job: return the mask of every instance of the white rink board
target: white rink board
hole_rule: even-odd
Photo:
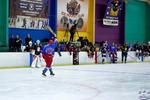
[[[135,55],[135,52],[134,51],[130,51],[129,53],[128,51],[127,62],[141,61],[141,57],[139,60]],[[117,62],[121,62],[121,58],[122,60],[121,55],[123,54],[119,51],[118,53],[117,51]],[[98,55],[97,59],[98,63],[101,63],[102,61],[101,53],[99,52],[96,54]],[[148,57],[144,57],[144,61],[150,61],[150,56],[146,56]],[[106,57],[106,61],[104,62],[109,63],[110,62],[110,58],[108,57]]]
[[[94,58],[88,58],[88,53],[86,52],[80,52],[79,55],[79,64],[84,64],[95,63],[95,56],[92,57]]]
[[[18,53],[14,52],[16,53],[9,52],[11,53],[6,52],[8,53],[0,53],[0,67],[17,67],[26,66],[30,66],[30,53],[21,53],[23,52]]]
[[[9,53],[8,52],[6,53],[0,53],[0,67],[15,67],[30,66],[30,53],[22,53],[24,52],[16,53],[11,53],[13,52]],[[70,55],[69,52],[61,52],[62,56],[59,56],[57,52],[56,51],[55,56],[53,61],[53,65],[68,65],[73,64],[73,55]],[[84,64],[95,63],[95,56],[92,58],[88,58],[88,56],[87,52],[80,52],[79,55],[79,64]],[[135,52],[128,52],[128,57],[127,62],[140,61],[136,56],[135,58]],[[100,52],[98,52],[98,59],[97,57],[98,63],[101,63],[102,58]],[[117,59],[118,61],[116,62],[121,62],[121,52],[116,53],[118,54],[118,59]],[[150,56],[148,57],[144,57],[144,61],[150,61]],[[110,62],[110,58],[108,57],[107,56],[106,62]],[[42,65],[46,66],[45,65],[45,62],[43,58],[42,60]]]

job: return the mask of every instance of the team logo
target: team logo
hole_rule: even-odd
[[[68,3],[67,4],[67,12],[72,15],[78,15],[80,11],[81,6],[80,5],[77,1],[78,0],[72,0]]]
[[[118,13],[120,9],[121,3],[119,0],[114,0],[116,1],[111,2],[111,8],[110,15],[113,16],[118,16]]]
[[[29,10],[32,10],[30,11],[34,10],[34,4],[29,4]]]

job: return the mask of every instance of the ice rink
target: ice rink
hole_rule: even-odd
[[[0,100],[139,100],[139,97],[138,92],[143,90],[150,91],[150,63],[130,63],[126,64],[109,64],[101,65],[103,64],[95,65],[90,65],[68,66],[61,66],[53,67],[53,70],[56,75],[54,77],[50,76],[49,77],[49,72],[46,73],[48,77],[45,78],[41,75],[43,68],[35,69],[37,68],[32,68],[10,69],[0,69]]]

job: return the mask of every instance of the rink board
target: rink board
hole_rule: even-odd
[[[0,53],[0,67],[19,67],[30,66],[30,64],[32,60],[30,56],[30,53],[11,53],[5,52],[7,53]],[[61,55],[60,57],[56,51],[55,56],[53,61],[53,65],[72,65],[73,63],[73,55],[68,52],[61,52],[62,57]],[[87,52],[80,52],[79,55],[79,64],[88,64],[95,63],[95,55],[93,58],[89,58]],[[135,52],[130,52],[128,53],[128,57],[127,61],[130,62],[138,62],[142,60],[140,59],[139,59],[135,56]],[[97,59],[98,63],[101,63],[102,57],[101,58],[101,54],[102,53],[98,52],[98,56]],[[119,52],[117,53],[118,57],[117,62],[121,62],[121,52]],[[150,56],[148,57],[144,57],[144,61],[150,61]],[[110,58],[108,56],[106,59],[106,63],[109,63],[110,62]],[[45,66],[45,62],[43,58],[42,61],[42,66]]]
[[[21,53],[23,52],[18,53],[14,53],[10,52],[11,53],[5,52],[7,53],[2,52],[4,53],[0,53],[0,67],[16,67],[29,66],[30,64],[30,53]]]

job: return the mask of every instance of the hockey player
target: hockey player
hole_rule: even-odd
[[[40,40],[37,40],[35,45],[34,48],[35,51],[32,63],[31,67],[32,66],[34,69],[35,67],[40,68],[41,66],[41,54],[42,46],[40,44]]]
[[[117,62],[117,46],[116,48],[114,41],[110,47],[110,52],[111,62],[115,63],[116,60]]]
[[[121,45],[122,57],[122,64],[124,60],[125,57],[125,62],[126,64],[128,52],[129,48],[127,43],[125,43],[122,47]]]
[[[57,43],[56,34],[55,36],[55,40],[53,41],[54,40],[50,40],[48,45],[44,47],[43,52],[42,50],[42,55],[45,60],[46,64],[46,69],[45,67],[42,73],[43,76],[46,76],[46,73],[48,69],[50,71],[50,75],[55,75],[52,70],[52,65],[51,67],[53,59],[55,53],[55,49],[58,42]]]
[[[106,59],[107,53],[107,48],[104,43],[103,46],[101,49],[102,62],[102,64],[104,64]]]

